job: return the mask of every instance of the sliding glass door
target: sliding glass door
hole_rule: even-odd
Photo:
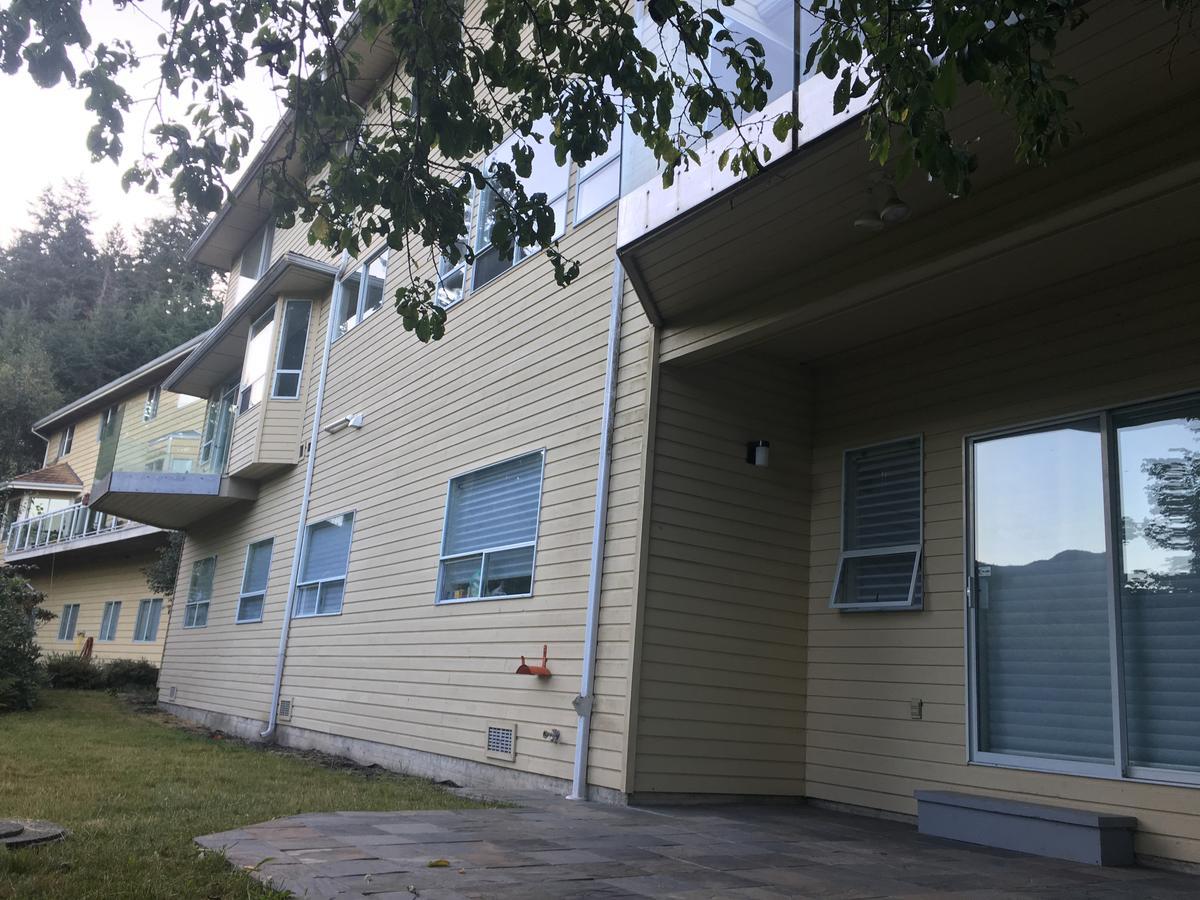
[[[1190,401],[1102,413],[1049,427],[976,439],[969,446],[970,486],[968,599],[972,665],[972,750],[975,761],[1079,773],[1190,781],[1200,772],[1200,414],[1200,401]]]

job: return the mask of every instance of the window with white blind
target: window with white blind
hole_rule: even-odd
[[[847,451],[844,458],[842,520],[842,544],[830,605],[844,610],[920,609],[923,600],[922,581],[922,439],[915,437]]]
[[[306,530],[301,565],[300,577],[297,587],[294,610],[294,617],[306,617],[339,614],[343,608],[345,585],[354,520],[354,513],[343,513],[308,525]]]
[[[246,349],[239,392],[238,407],[239,413],[243,413],[262,400],[266,390],[266,380],[270,366],[269,356],[274,334],[274,307],[271,307],[252,324]]]
[[[66,604],[63,608],[60,618],[60,622],[57,637],[61,641],[69,641],[75,638],[77,620],[80,604]]]
[[[184,628],[206,627],[212,594],[216,557],[213,556],[193,562],[185,608]]]
[[[436,599],[439,603],[526,596],[531,595],[539,518],[545,452],[540,451],[453,478],[449,484]]]
[[[151,598],[140,601],[135,621],[134,636],[134,642],[156,642],[161,617],[163,602],[162,598]]]
[[[99,641],[111,641],[115,640],[121,608],[121,601],[109,601],[104,604],[100,629],[98,637]]]
[[[619,127],[611,137],[606,151],[579,167],[577,175],[574,222],[578,224],[604,208],[617,199],[620,191],[621,156],[621,131]]]
[[[269,572],[273,549],[273,538],[252,543],[248,546],[241,589],[235,619],[237,624],[261,621]]]
[[[1200,783],[1200,592],[1200,397],[1098,413],[1055,425],[972,440],[969,454],[970,486],[968,599],[971,657],[972,757],[981,762],[1110,777]]]
[[[298,398],[307,344],[311,305],[311,300],[286,300],[284,310],[271,394],[273,398],[293,399]]]

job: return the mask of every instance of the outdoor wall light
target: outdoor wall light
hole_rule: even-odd
[[[908,219],[911,214],[911,208],[898,195],[894,185],[888,179],[871,185],[867,190],[868,197],[867,204],[854,221],[854,227],[872,231],[879,231],[889,226],[898,224]]]
[[[324,431],[330,434],[334,434],[351,427],[356,430],[363,428],[364,418],[363,414],[350,414],[324,427]]]
[[[769,464],[769,441],[763,440],[757,440],[746,443],[747,450],[746,463],[760,467],[767,467]]]
[[[900,199],[893,184],[887,183],[885,187],[885,197],[879,212],[879,220],[888,225],[897,224],[908,219],[911,213],[910,206]]]

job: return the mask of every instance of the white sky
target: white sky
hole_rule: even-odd
[[[95,217],[94,230],[98,240],[113,226],[119,226],[130,236],[133,228],[152,216],[169,214],[174,206],[168,186],[157,197],[135,187],[125,194],[120,183],[122,173],[143,151],[143,133],[155,122],[146,119],[157,73],[157,59],[148,57],[124,82],[136,102],[126,117],[124,140],[126,154],[120,165],[107,160],[92,163],[85,138],[95,118],[84,107],[85,94],[63,83],[49,90],[37,87],[24,69],[17,76],[0,75],[0,107],[11,130],[0,141],[0,242],[7,243],[15,232],[30,223],[29,208],[43,188],[67,178],[82,177],[90,188]],[[116,36],[132,41],[140,53],[157,54],[156,35],[162,30],[149,16],[159,14],[158,4],[132,3],[118,11],[109,0],[97,0],[83,7],[93,46]],[[281,105],[264,77],[251,68],[247,82],[238,91],[256,120],[255,142],[268,135],[280,113]],[[186,105],[179,102],[177,116]]]

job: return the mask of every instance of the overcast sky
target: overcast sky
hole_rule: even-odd
[[[95,118],[83,107],[85,94],[63,83],[52,89],[38,88],[24,70],[16,76],[0,75],[0,105],[11,130],[0,142],[0,170],[4,188],[0,192],[0,242],[7,242],[16,231],[29,224],[29,207],[44,187],[70,177],[83,177],[89,186],[96,215],[94,229],[98,239],[114,226],[121,226],[126,234],[150,217],[170,213],[173,207],[169,192],[154,197],[135,187],[127,194],[120,188],[121,173],[140,155],[147,123],[148,99],[152,94],[157,68],[157,59],[146,58],[125,85],[137,102],[126,118],[125,157],[120,166],[110,161],[92,162],[84,141]],[[94,44],[119,36],[132,41],[141,54],[157,53],[156,38],[161,29],[149,16],[159,13],[158,4],[132,3],[118,11],[109,0],[98,0],[84,6],[84,15]],[[264,77],[253,76],[239,91],[256,120],[256,141],[268,135],[279,115],[281,105]]]

